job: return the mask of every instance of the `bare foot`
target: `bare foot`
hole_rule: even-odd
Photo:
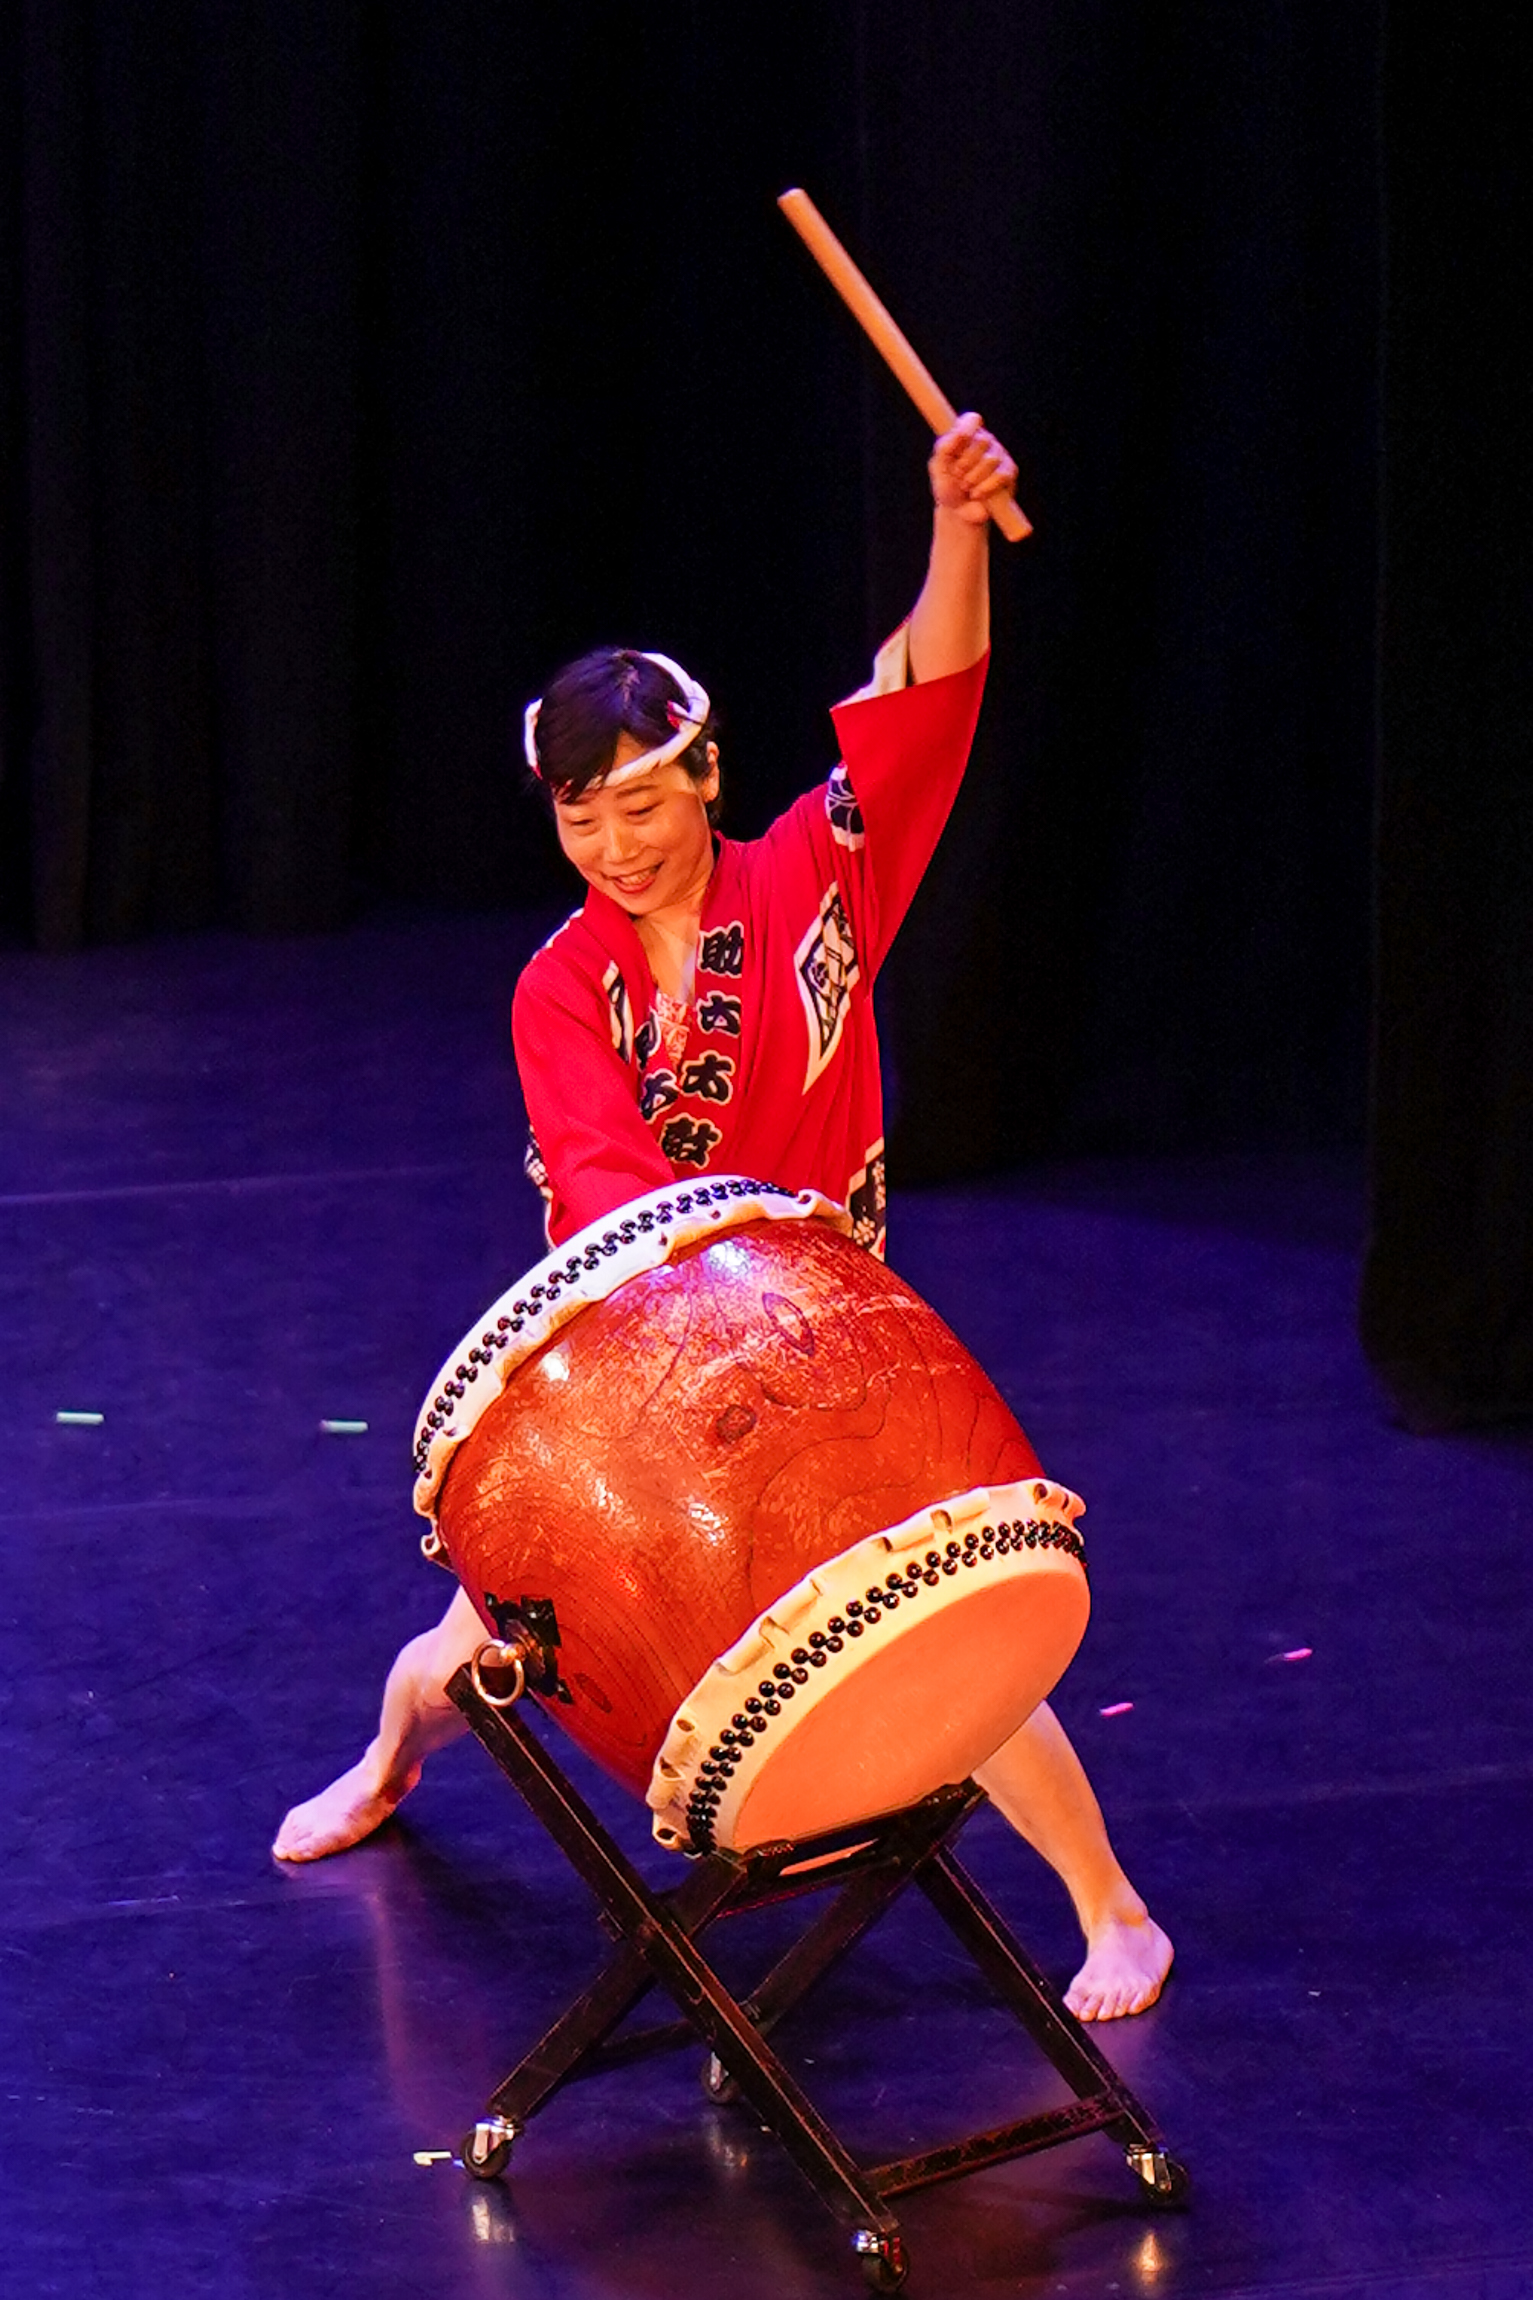
[[[314,1798],[289,1811],[272,1846],[275,1857],[287,1861],[316,1860],[348,1848],[375,1832],[417,1784],[424,1760],[468,1731],[467,1722],[444,1691],[458,1664],[469,1659],[484,1635],[471,1600],[460,1587],[437,1626],[411,1639],[398,1653],[386,1679],[378,1732],[358,1763]]]
[[[359,1762],[315,1797],[289,1810],[271,1847],[276,1858],[292,1862],[316,1860],[351,1847],[370,1835],[387,1820],[420,1779],[420,1764],[380,1789],[374,1755],[370,1749]]]
[[[1065,2004],[1083,2022],[1102,2021],[1138,2013],[1156,2002],[1171,1966],[1174,1952],[1169,1937],[1146,1915],[1135,1920],[1109,1915],[1088,1935],[1088,1953],[1065,1995]]]

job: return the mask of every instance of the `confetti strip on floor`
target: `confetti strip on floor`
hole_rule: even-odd
[[[96,1411],[72,1410],[58,1410],[55,1415],[56,1424],[70,1426],[98,1426],[104,1423],[104,1414]]]
[[[1131,1701],[1123,1701],[1100,1708],[1099,1714],[1106,1719],[1126,1714],[1133,1710],[1135,1704]]]
[[[369,1424],[364,1420],[322,1419],[319,1425],[321,1432],[325,1434],[348,1435],[366,1434]]]

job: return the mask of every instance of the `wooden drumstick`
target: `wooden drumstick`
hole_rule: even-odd
[[[949,431],[957,419],[957,411],[803,189],[792,188],[780,196],[778,205],[935,434]],[[987,514],[1009,541],[1019,541],[1031,532],[1031,524],[1010,494],[1000,493],[984,501]]]

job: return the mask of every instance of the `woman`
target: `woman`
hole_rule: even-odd
[[[881,653],[873,684],[834,713],[843,760],[824,789],[806,794],[756,843],[715,840],[719,769],[707,695],[669,659],[613,650],[569,665],[527,715],[527,754],[550,796],[561,846],[589,888],[584,906],[531,961],[516,989],[516,1055],[534,1135],[528,1167],[545,1194],[553,1243],[640,1193],[701,1169],[750,1173],[794,1189],[812,1185],[851,1208],[860,1242],[881,1252],[884,1191],[872,980],[935,846],[966,761],[982,690],[989,638],[987,498],[1014,485],[1014,463],[972,413],[936,442],[930,463],[934,533],[926,582],[908,623]],[[1046,1704],[977,1775],[994,1803],[1059,1873],[1073,1899],[1088,1951],[1066,2000],[1083,2020],[1141,2011],[1157,1997],[1173,1953],[1115,1858],[1085,1772]],[[460,1590],[437,1627],[405,1645],[387,1679],[378,1734],[355,1766],[284,1820],[273,1851],[287,1861],[320,1858],[370,1835],[415,1785],[426,1757],[467,1729],[441,1688],[485,1634],[469,1598]]]

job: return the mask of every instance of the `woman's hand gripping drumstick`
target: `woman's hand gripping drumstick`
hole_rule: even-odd
[[[960,421],[978,426],[978,417],[961,417],[805,191],[794,187],[780,196],[778,205],[936,436],[949,435]],[[1015,501],[1016,466],[1007,456],[1004,470],[997,469],[983,488],[970,487],[970,499],[983,504],[983,513],[973,516],[992,520],[1009,541],[1019,541],[1031,532],[1031,524]]]

